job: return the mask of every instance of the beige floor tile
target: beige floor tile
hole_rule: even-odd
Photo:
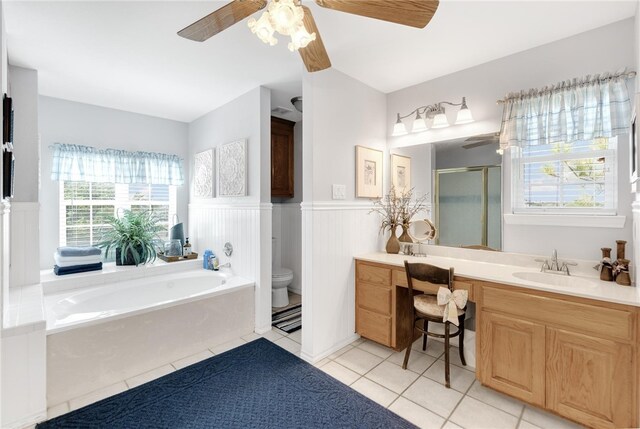
[[[416,373],[408,370],[404,370],[399,366],[389,362],[385,361],[366,374],[365,377],[399,394],[403,392],[408,387],[420,376]]]
[[[412,350],[410,354],[409,361],[407,367],[410,370],[419,374],[424,373],[437,359],[432,356]],[[405,351],[393,353],[387,360],[387,361],[395,364],[399,366],[403,364],[405,355]]]
[[[355,347],[361,344],[366,341],[367,341],[366,339],[361,337],[361,338],[358,339],[354,341],[350,344],[351,346]]]
[[[542,429],[540,427],[528,422],[524,420],[521,420],[519,424],[518,429]]]
[[[451,388],[459,391],[465,393],[473,383],[475,379],[475,374],[472,372],[454,365],[450,365],[450,382]],[[445,365],[444,361],[437,360],[423,375],[444,385],[445,383]]]
[[[302,330],[300,329],[288,335],[287,338],[288,338],[300,344],[301,344],[301,342]]]
[[[272,330],[260,335],[261,337],[273,342],[274,342],[283,337],[283,335],[279,333],[281,332],[274,328],[272,328]]]
[[[484,386],[477,380],[476,380],[467,395],[486,403],[515,416],[520,417],[524,406],[523,402],[493,390]]]
[[[353,346],[349,345],[346,346],[340,349],[328,356],[329,359],[334,360],[339,356],[354,348]]]
[[[301,345],[298,343],[292,340],[287,337],[284,337],[274,342],[277,345],[288,351],[293,354],[299,356],[301,349]]]
[[[454,423],[464,428],[483,429],[516,429],[519,418],[470,397],[466,396],[451,415],[450,420]]]
[[[463,394],[453,389],[446,389],[443,385],[425,377],[421,376],[401,395],[406,398],[431,411],[445,418],[449,416],[463,396]]]
[[[383,359],[359,348],[353,348],[335,359],[336,362],[362,375],[364,375],[376,366],[383,361]]]
[[[262,337],[254,332],[245,336],[241,337],[241,339],[247,342],[250,342],[258,339]]]
[[[363,377],[354,382],[350,387],[377,403],[384,407],[388,407],[398,396],[398,394],[370,380]]]
[[[382,358],[382,359],[386,359],[394,353],[394,350],[376,343],[371,341],[364,341],[358,346],[359,348]]]
[[[346,385],[350,385],[360,378],[360,375],[343,366],[339,364],[334,361],[330,361],[319,369],[333,377]]]
[[[217,355],[225,352],[245,344],[247,342],[240,338],[235,339],[225,343],[214,346],[210,348],[210,351]]]
[[[129,388],[133,388],[156,379],[175,371],[175,368],[171,365],[165,365],[155,369],[136,376],[130,378],[126,380],[126,384],[127,384]]]
[[[438,358],[443,354],[444,350],[444,343],[437,341],[432,338],[428,338],[426,351],[422,351],[422,338],[420,338],[414,342],[412,346],[412,349],[429,355]]]
[[[405,398],[399,397],[389,408],[389,410],[397,414],[401,417],[419,427],[425,429],[439,429],[445,421],[445,419],[441,417]]]
[[[460,360],[459,349],[456,347],[450,347],[450,360],[451,364],[471,370],[474,369],[468,365],[463,365],[461,359]],[[444,355],[445,354],[441,355],[439,359],[443,361],[445,359]],[[444,352],[444,347],[443,350]]]
[[[97,390],[69,401],[69,410],[73,411],[119,393],[126,391],[128,388],[126,383],[123,381]]]
[[[581,428],[582,426],[545,411],[530,406],[526,406],[522,418],[522,419],[539,427],[545,429],[572,429]]]
[[[320,368],[326,364],[330,362],[331,362],[331,360],[327,358],[325,358],[313,364],[316,368]]]
[[[464,429],[454,423],[448,420],[442,428],[443,429]]]
[[[59,416],[64,414],[70,411],[68,402],[64,402],[66,403],[59,404],[55,406],[49,407],[47,410],[47,419],[52,419]]]
[[[178,370],[199,362],[214,356],[210,350],[206,350],[176,361],[172,363],[173,367]]]

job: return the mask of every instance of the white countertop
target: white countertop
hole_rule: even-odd
[[[429,255],[427,250],[428,257],[418,257],[399,254],[389,254],[380,252],[354,256],[358,260],[403,267],[406,259],[411,263],[425,263],[445,268],[453,267],[456,275],[472,279],[481,280],[565,295],[640,307],[640,288],[633,286],[621,286],[613,282],[606,282],[599,279],[597,272],[593,269],[593,275],[588,275],[583,269],[571,277],[584,280],[583,284],[568,286],[559,286],[526,280],[516,277],[513,273],[536,273],[541,269],[514,263],[513,265],[467,259],[459,257]],[[502,254],[505,260],[509,261],[509,254]],[[561,274],[549,274],[549,276],[561,276]],[[467,250],[464,257],[471,255]],[[523,255],[517,255],[521,261]],[[485,252],[479,251],[479,256]],[[531,256],[532,262],[535,257]]]

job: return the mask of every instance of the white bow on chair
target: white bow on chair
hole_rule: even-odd
[[[456,290],[452,291],[445,287],[440,287],[437,294],[437,304],[444,307],[443,322],[448,321],[459,327],[458,315],[457,308],[463,309],[467,303],[468,297],[468,291],[464,290]]]

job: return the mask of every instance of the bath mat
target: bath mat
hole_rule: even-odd
[[[287,333],[291,333],[296,331],[302,328],[301,314],[302,310],[302,305],[301,304],[288,308],[284,310],[278,311],[272,314],[272,326],[273,326]]]
[[[259,339],[245,345],[187,367],[117,395],[37,425],[37,429],[165,429],[246,428],[415,428],[410,423],[297,357],[265,339]]]

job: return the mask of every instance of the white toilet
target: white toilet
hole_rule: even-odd
[[[292,283],[293,277],[293,273],[290,269],[277,266],[276,258],[272,257],[272,307],[283,307],[289,305],[288,292],[287,287]],[[275,255],[277,246],[277,240],[274,236],[272,239],[272,256]]]

